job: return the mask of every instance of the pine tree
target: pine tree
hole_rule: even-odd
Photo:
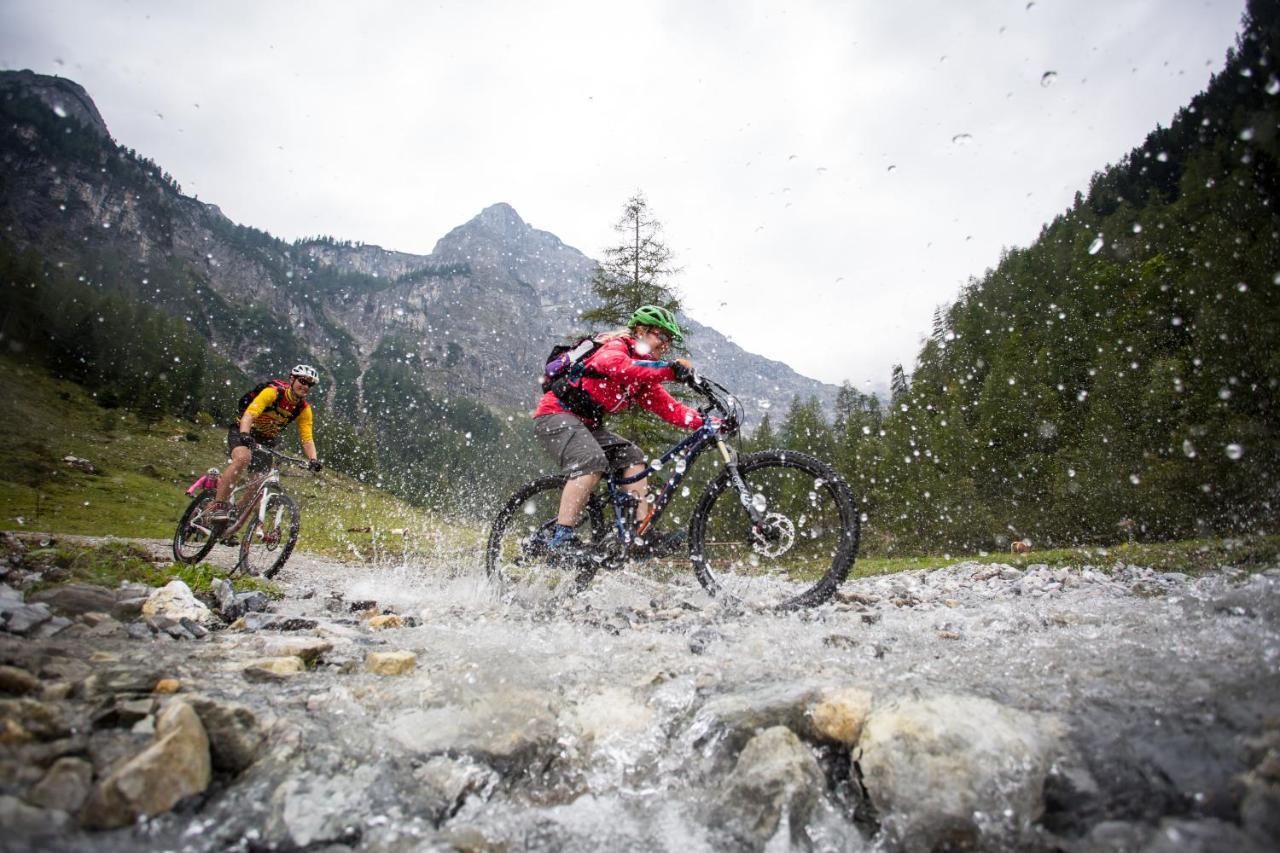
[[[583,313],[582,318],[586,323],[606,326],[624,326],[634,311],[642,305],[661,305],[676,313],[682,306],[678,294],[668,283],[680,270],[672,264],[672,251],[661,239],[662,225],[650,212],[647,201],[642,193],[638,193],[627,201],[622,216],[613,228],[626,239],[624,243],[604,249],[605,260],[597,266],[591,288],[600,301],[600,305]]]

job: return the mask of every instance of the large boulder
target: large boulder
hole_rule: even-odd
[[[197,712],[209,738],[212,764],[216,770],[237,774],[254,762],[265,739],[265,733],[255,713],[247,705],[216,699],[199,694],[193,694],[185,698]]]
[[[898,700],[875,710],[866,721],[859,742],[863,783],[881,817],[884,832],[909,852],[946,848],[1016,847],[1019,839],[1030,834],[1033,822],[1043,813],[1043,786],[1060,738],[1059,726],[1051,719],[1044,719],[976,696],[940,695],[931,697]]]
[[[872,694],[866,690],[850,687],[829,692],[809,708],[809,715],[814,735],[821,740],[832,741],[848,746],[855,744],[860,737],[863,727],[872,707]]]
[[[742,849],[762,850],[785,824],[789,836],[775,840],[787,848],[805,845],[804,830],[820,800],[825,784],[823,772],[809,748],[788,727],[776,726],[765,730],[751,739],[740,754],[726,786],[720,793],[712,812],[712,822],[733,840],[732,846]]]
[[[72,813],[79,809],[89,794],[91,787],[93,768],[91,763],[76,757],[66,756],[56,760],[41,779],[27,795],[26,799],[33,804],[49,809]]]
[[[202,625],[210,622],[213,618],[213,612],[197,598],[189,587],[183,581],[175,579],[151,594],[142,607],[142,615],[149,617],[162,617],[176,621],[180,621],[185,618]]]
[[[211,779],[211,762],[208,737],[198,715],[191,705],[181,700],[172,700],[156,718],[156,739],[150,746],[115,770],[95,788],[81,815],[81,819],[86,827],[106,829],[129,825],[141,816],[149,816],[168,811],[183,798],[205,791]]]
[[[77,616],[85,613],[98,612],[111,612],[116,603],[115,591],[101,586],[77,583],[71,583],[39,591],[27,597],[30,603],[46,603],[56,612],[69,616]]]

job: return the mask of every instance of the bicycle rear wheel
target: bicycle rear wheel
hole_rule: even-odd
[[[300,513],[296,502],[285,493],[273,492],[266,497],[265,512],[256,515],[246,527],[240,545],[240,559],[239,566],[252,575],[260,575],[267,578],[274,577],[287,561],[296,543],[300,527]]]
[[[789,451],[765,451],[740,457],[737,468],[748,489],[748,500],[764,516],[761,525],[754,525],[727,468],[708,486],[690,520],[690,541],[693,564],[700,582],[711,595],[731,599],[754,608],[787,609],[817,605],[827,600],[848,575],[856,555],[859,536],[859,517],[855,501],[847,486],[829,466],[810,456]]]
[[[485,570],[491,580],[505,585],[556,582],[568,576],[572,577],[578,590],[584,588],[599,568],[596,563],[587,560],[570,567],[549,564],[546,544],[556,524],[561,492],[566,480],[565,476],[551,476],[530,482],[516,492],[504,505],[493,522],[485,552]],[[593,493],[576,529],[576,536],[587,545],[601,546],[608,534],[602,494]]]
[[[173,554],[176,562],[193,565],[204,559],[217,542],[216,535],[219,524],[210,522],[205,519],[208,504],[214,500],[216,494],[212,491],[202,491],[192,500],[178,523],[173,539]]]

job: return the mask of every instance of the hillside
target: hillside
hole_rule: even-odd
[[[0,529],[168,539],[188,501],[185,490],[207,467],[222,465],[226,460],[225,428],[166,418],[148,421],[120,408],[104,408],[75,383],[51,379],[43,369],[0,356],[0,392],[12,415],[7,452],[0,456]],[[304,515],[299,550],[349,559],[371,557],[375,540],[379,547],[425,553],[475,547],[480,529],[410,506],[377,489],[329,471],[318,476],[285,471],[285,488],[298,499]],[[92,474],[65,463],[67,455],[89,461],[96,470]],[[408,530],[407,535],[388,536],[391,529]],[[348,528],[370,528],[368,532],[352,533]]]
[[[1068,210],[1046,225],[1033,245],[1004,252],[996,266],[970,281],[951,306],[942,309],[910,375],[895,374],[890,407],[845,391],[834,424],[816,424],[814,413],[794,412],[780,430],[797,447],[829,452],[864,495],[868,514],[867,542],[900,552],[1007,549],[1011,540],[1064,544],[1273,532],[1280,492],[1280,152],[1280,6],[1254,2],[1237,46],[1205,91],[1115,164],[1100,170]]]

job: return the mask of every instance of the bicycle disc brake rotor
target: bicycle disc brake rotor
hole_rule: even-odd
[[[776,512],[770,512],[765,516],[761,525],[751,530],[752,550],[759,555],[772,558],[778,557],[790,550],[795,541],[795,523],[788,517]]]

